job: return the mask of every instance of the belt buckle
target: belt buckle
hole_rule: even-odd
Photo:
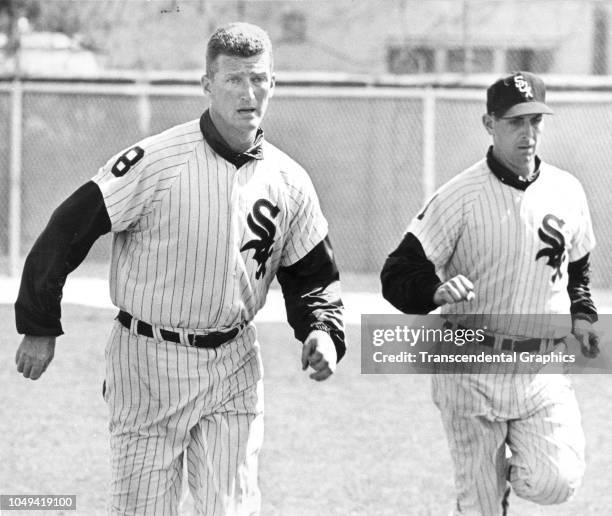
[[[203,329],[196,329],[191,335],[191,345],[195,347],[204,347],[204,340],[211,332],[211,330]]]

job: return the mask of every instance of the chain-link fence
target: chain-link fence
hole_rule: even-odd
[[[485,155],[490,140],[479,120],[484,109],[484,88],[380,88],[278,87],[264,124],[267,138],[301,163],[310,172],[330,224],[330,233],[342,272],[362,278],[351,286],[371,288],[387,254],[396,246],[407,224],[434,188]],[[0,168],[0,254],[10,255],[10,227],[20,230],[18,255],[23,258],[58,203],[89,178],[115,153],[147,135],[199,116],[207,102],[196,85],[177,86],[25,83],[23,90],[23,114],[21,126],[21,206],[18,224],[11,226],[10,214],[11,168],[11,84],[0,85]],[[547,120],[541,151],[542,158],[574,173],[583,182],[589,198],[598,244],[594,257],[594,285],[612,289],[612,228],[608,222],[612,213],[608,198],[612,179],[608,170],[612,157],[612,148],[607,141],[612,128],[612,94],[603,92],[552,91],[548,97],[557,114]],[[92,249],[88,261],[107,261],[109,238],[105,238]],[[0,274],[11,272],[9,260],[4,260]]]
[[[9,183],[9,172],[10,168],[9,164],[10,150],[10,115],[11,111],[10,107],[11,103],[10,94],[4,91],[0,91],[0,111],[4,116],[0,116],[0,255],[8,255],[8,238],[9,208]]]

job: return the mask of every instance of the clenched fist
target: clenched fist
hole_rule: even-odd
[[[319,381],[327,379],[334,373],[337,361],[337,351],[329,334],[320,330],[312,330],[303,344],[302,355],[302,369],[305,370],[310,366],[316,371],[308,376],[314,380]]]
[[[441,284],[434,293],[433,302],[440,306],[449,303],[457,303],[465,300],[469,301],[473,300],[475,296],[473,291],[474,287],[473,283],[463,275],[459,274]]]
[[[573,334],[581,345],[581,350],[583,355],[588,358],[594,358],[598,356],[600,351],[599,344],[600,339],[598,333],[591,322],[583,319],[577,319],[573,321],[572,335]]]
[[[55,346],[56,337],[38,336],[33,336],[25,335],[17,351],[15,359],[17,366],[17,371],[23,374],[24,377],[34,380],[38,379],[44,372],[53,358]]]

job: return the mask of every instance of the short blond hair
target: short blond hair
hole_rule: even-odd
[[[214,63],[219,55],[224,55],[240,57],[250,57],[267,53],[270,57],[271,67],[272,65],[272,45],[269,37],[265,30],[258,26],[253,24],[242,22],[236,22],[220,27],[214,31],[207,44],[206,55],[206,72],[207,76],[212,77],[215,71]]]

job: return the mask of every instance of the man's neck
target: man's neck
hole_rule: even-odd
[[[524,180],[528,180],[531,176],[532,177],[536,169],[536,164],[535,159],[531,159],[524,167],[518,167],[507,161],[496,150],[493,146],[493,155],[495,159],[509,171],[513,173]]]
[[[252,147],[255,141],[257,129],[255,129],[247,133],[240,133],[225,125],[222,120],[218,117],[214,111],[210,110],[209,111],[211,119],[215,127],[230,148],[237,153],[242,153]]]
[[[519,190],[526,190],[528,186],[532,184],[538,179],[540,173],[541,161],[536,155],[534,160],[535,168],[531,176],[524,178],[510,169],[500,161],[497,158],[494,154],[492,147],[489,147],[486,158],[488,166],[492,172],[501,182]]]

